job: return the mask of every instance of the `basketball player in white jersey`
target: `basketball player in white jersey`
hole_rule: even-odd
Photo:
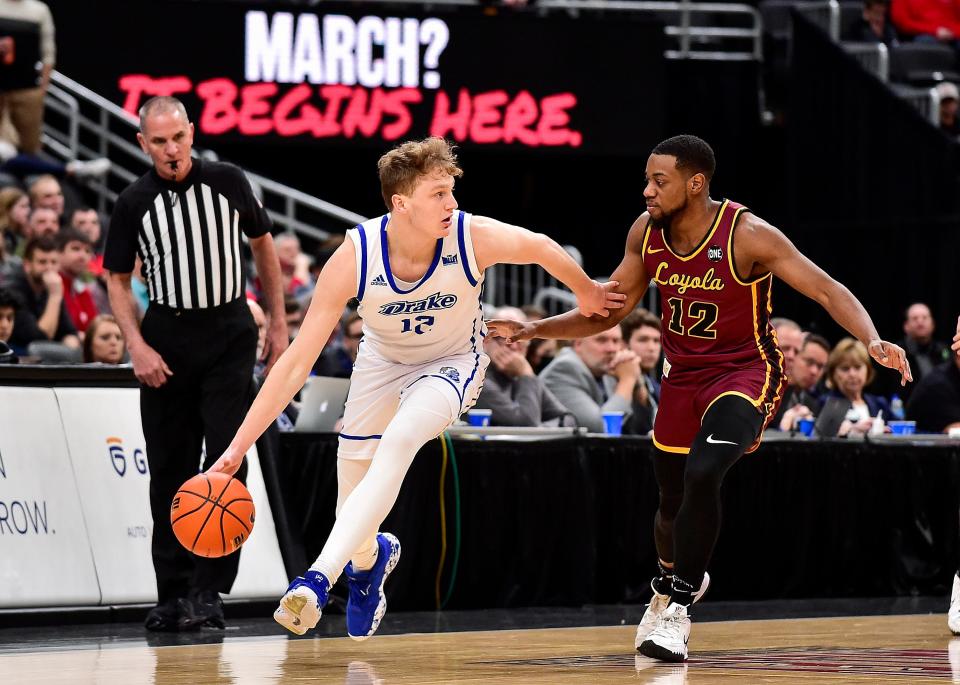
[[[343,570],[348,580],[347,633],[360,641],[374,634],[387,607],[382,585],[400,557],[400,544],[394,536],[377,531],[396,500],[403,479],[417,451],[473,405],[480,392],[488,360],[481,343],[485,334],[480,297],[485,268],[498,263],[537,263],[570,288],[577,297],[580,312],[588,316],[621,307],[624,296],[610,292],[618,284],[593,282],[564,250],[546,235],[460,211],[453,194],[454,180],[462,174],[450,144],[438,137],[404,144],[382,156],[378,164],[382,193],[389,213],[351,229],[318,278],[314,297],[298,336],[276,364],[229,447],[210,470],[235,473],[249,447],[299,391],[350,297],[358,297],[363,335],[353,373],[339,441],[337,520],[317,560],[305,574],[292,582],[273,617],[290,631],[301,635],[317,624],[331,588]]]

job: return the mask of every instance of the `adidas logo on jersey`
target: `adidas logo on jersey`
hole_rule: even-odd
[[[379,314],[389,316],[429,311],[449,309],[455,305],[458,299],[455,294],[442,294],[438,292],[422,299],[413,301],[394,301],[380,306]]]
[[[386,286],[387,282],[382,274],[380,274],[371,281],[370,284],[372,286]]]
[[[458,254],[452,254],[450,255],[444,255],[442,258],[442,265],[454,265],[458,264]]]

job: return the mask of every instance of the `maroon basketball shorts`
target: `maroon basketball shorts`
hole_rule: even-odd
[[[720,397],[731,395],[741,397],[750,402],[764,417],[763,430],[769,424],[778,409],[784,385],[784,375],[776,365],[759,359],[754,362],[736,365],[722,365],[706,368],[672,366],[662,381],[660,402],[654,425],[653,438],[656,447],[666,452],[688,454],[701,425],[702,419],[709,407]],[[760,445],[759,435],[756,441],[746,452],[752,452]]]

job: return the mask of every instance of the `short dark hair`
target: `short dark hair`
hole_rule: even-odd
[[[70,242],[80,242],[92,248],[92,243],[87,235],[79,230],[71,227],[68,227],[61,230],[56,236],[56,242],[59,250],[63,251]]]
[[[821,347],[829,354],[831,351],[831,346],[827,339],[820,335],[815,333],[807,333],[800,348],[800,352],[809,344],[815,344]]]
[[[661,142],[653,149],[652,154],[675,156],[676,160],[675,168],[679,170],[689,170],[691,174],[702,173],[710,180],[715,172],[716,164],[714,152],[708,143],[696,136],[685,134],[669,138]]]
[[[0,309],[12,308],[15,313],[21,308],[22,304],[17,294],[12,290],[0,288]]]
[[[59,252],[58,244],[53,236],[45,235],[44,236],[34,237],[28,240],[24,249],[23,260],[32,260],[34,253],[38,251],[45,252]]]
[[[661,331],[661,323],[660,319],[644,308],[636,308],[619,323],[625,344],[628,344],[631,336],[638,329],[644,326],[655,328],[656,330]]]
[[[888,6],[890,4],[890,0],[864,0],[864,7],[869,8],[878,5]]]

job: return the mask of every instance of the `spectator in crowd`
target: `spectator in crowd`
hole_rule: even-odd
[[[794,429],[798,420],[815,417],[815,411],[821,404],[818,389],[818,385],[823,376],[829,356],[830,348],[829,342],[821,336],[808,332],[804,337],[799,352],[794,359],[791,376],[778,412],[771,423],[772,427],[786,431]]]
[[[94,209],[85,206],[81,206],[73,210],[70,215],[69,226],[80,231],[85,234],[93,247],[96,254],[101,254],[104,246],[106,237],[102,229],[102,224],[99,213]]]
[[[39,58],[41,69],[36,82],[20,84],[0,95],[0,119],[7,115],[16,132],[18,146],[21,151],[35,154],[40,151],[44,98],[55,62],[56,52],[54,37],[54,25],[50,11],[46,4],[37,0],[0,0],[0,18],[18,21],[36,25],[39,33],[39,55],[24,54],[23,46],[16,46],[11,38],[0,39],[0,56],[6,61],[16,64],[18,60],[35,60]]]
[[[937,84],[936,88],[940,99],[940,127],[943,132],[954,138],[960,137],[960,118],[958,118],[958,102],[960,102],[960,92],[955,84],[950,82],[945,81]]]
[[[773,317],[770,322],[775,331],[778,342],[784,358],[784,369],[788,382],[792,382],[793,365],[803,341],[803,331],[797,323],[784,317]]]
[[[110,160],[105,158],[100,158],[86,161],[74,160],[65,164],[35,155],[31,153],[21,152],[10,142],[0,139],[0,172],[11,175],[22,181],[32,176],[49,175],[59,178],[71,177],[77,180],[84,180],[98,178],[104,178],[112,167]]]
[[[66,228],[57,235],[57,241],[61,252],[60,263],[60,273],[63,281],[64,293],[64,304],[72,322],[77,331],[83,334],[96,316],[101,313],[96,300],[104,301],[106,296],[98,282],[90,276],[89,267],[93,255],[92,247],[86,234],[71,228]],[[99,298],[95,295],[100,289]]]
[[[623,433],[645,435],[652,431],[660,396],[660,385],[655,372],[660,361],[662,349],[660,319],[645,309],[639,308],[632,312],[619,323],[627,348],[636,354],[640,362],[641,374],[635,389],[632,407],[632,414],[624,424]]]
[[[125,343],[122,332],[116,320],[112,315],[105,314],[96,316],[90,323],[83,341],[83,363],[98,363],[114,365],[122,363],[126,352]]]
[[[939,0],[893,0],[891,10],[891,21],[902,35],[910,36],[921,42],[939,42],[955,47],[960,33],[960,7],[954,2]]]
[[[56,235],[60,228],[56,213],[52,208],[36,207],[30,213],[27,228],[27,239],[37,238],[46,236],[51,237]]]
[[[918,380],[935,367],[948,359],[950,352],[949,347],[932,337],[935,331],[935,322],[928,306],[923,303],[914,303],[907,309],[903,328],[905,335],[901,345],[907,352],[911,367],[914,371],[914,379]]]
[[[20,360],[8,344],[10,340],[14,329],[16,313],[20,305],[19,301],[12,291],[0,288],[0,364],[16,364]]]
[[[285,295],[289,295],[301,299],[310,294],[313,289],[313,281],[310,272],[310,258],[301,251],[301,245],[299,239],[295,233],[288,231],[278,235],[274,240],[283,278],[283,286]],[[259,292],[259,280],[257,280],[257,289]]]
[[[0,248],[8,255],[15,255],[26,239],[30,210],[29,196],[17,187],[7,187],[0,190],[0,237],[4,243]]]
[[[295,297],[291,295],[284,295],[284,305],[286,324],[288,329],[291,342],[298,334],[305,315],[305,310],[303,304]]]
[[[620,411],[627,417],[631,410],[634,391],[641,372],[639,360],[635,353],[624,348],[622,334],[618,325],[608,330],[585,338],[574,340],[572,346],[561,349],[540,375],[546,386],[575,417],[578,425],[598,433],[604,432],[603,412]]]
[[[864,0],[861,17],[856,20],[852,25],[846,28],[845,39],[849,41],[868,43],[882,43],[889,48],[898,45],[898,40],[896,30],[888,21],[889,0]]]
[[[486,373],[486,379],[476,403],[476,408],[491,410],[490,426],[514,426],[575,425],[575,418],[557,399],[536,374],[525,356],[528,341],[506,343],[503,339],[488,336],[483,341],[484,349],[491,361]],[[523,311],[513,307],[503,307],[495,312],[495,318],[519,321],[527,320]]]
[[[872,428],[873,420],[881,410],[884,417],[889,419],[891,415],[888,401],[880,396],[864,393],[864,388],[873,378],[875,374],[868,351],[862,343],[850,337],[842,339],[829,355],[826,369],[827,385],[831,392],[825,399],[824,404],[828,398],[842,398],[849,404],[846,414],[837,434],[840,438],[852,434],[866,434]]]
[[[553,339],[532,339],[526,351],[526,359],[531,365],[535,372],[539,375],[543,370],[555,357],[559,348],[558,340]]]
[[[14,292],[8,289],[0,288],[0,342],[9,343],[13,334],[16,314],[20,307],[20,303]]]
[[[356,360],[363,333],[363,322],[356,310],[349,310],[341,317],[340,326],[341,334],[339,340],[327,343],[314,367],[314,371],[316,375],[346,378],[350,377]]]
[[[55,211],[57,226],[59,227],[63,219],[65,204],[63,190],[58,180],[52,175],[47,174],[39,177],[31,184],[28,191],[33,208],[47,208]]]
[[[947,433],[952,428],[960,427],[960,355],[953,354],[949,360],[933,369],[919,381],[906,406],[906,418],[915,421],[918,432],[937,433]]]
[[[11,281],[10,286],[17,294],[24,306],[18,311],[11,345],[17,352],[24,353],[30,342],[48,340],[60,342],[70,348],[80,348],[80,342],[66,309],[63,297],[63,282],[59,273],[60,254],[53,237],[30,238],[25,247],[22,271]]]

